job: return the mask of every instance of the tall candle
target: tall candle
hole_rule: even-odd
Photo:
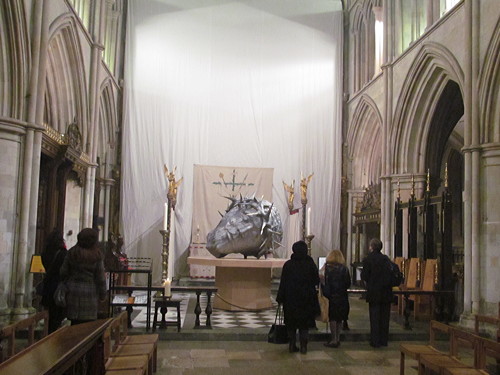
[[[308,207],[307,212],[307,222],[306,220],[307,225],[306,229],[307,233],[307,235],[310,235],[311,233],[311,228],[310,230],[311,224],[311,207]]]
[[[171,282],[170,278],[167,278],[164,282],[163,286],[164,288],[164,296],[166,297],[170,297],[171,295]]]
[[[164,205],[164,213],[163,230],[167,231],[165,230],[167,230],[168,220],[167,222],[168,212],[168,205],[166,202]]]

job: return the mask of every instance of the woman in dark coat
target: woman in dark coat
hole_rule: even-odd
[[[65,316],[64,308],[57,306],[54,301],[53,296],[60,279],[59,273],[67,252],[66,247],[62,233],[58,230],[55,230],[48,235],[44,249],[41,255],[42,263],[46,271],[43,282],[43,290],[41,303],[49,312],[48,332],[51,333],[59,328]]]
[[[284,312],[284,321],[288,331],[289,339],[289,352],[295,352],[299,350],[296,345],[296,331],[299,330],[300,348],[300,352],[304,354],[307,353],[307,345],[309,332],[309,328],[315,328],[315,317],[320,314],[320,309],[316,287],[319,283],[318,269],[314,261],[307,253],[307,244],[303,241],[299,241],[294,243],[292,248],[293,252],[291,259],[286,262],[283,267],[277,298],[278,303],[283,304]]]
[[[326,259],[325,273],[324,278],[325,289],[329,291],[329,295],[325,295],[329,301],[329,322],[331,334],[331,340],[324,346],[337,348],[340,344],[340,334],[342,321],[347,321],[350,307],[349,303],[347,290],[351,284],[351,279],[349,271],[345,265],[345,261],[341,250],[332,250],[328,255]]]
[[[77,235],[78,243],[69,250],[61,269],[61,276],[66,282],[68,288],[68,292],[66,296],[66,314],[72,325],[91,321],[97,319],[98,307],[98,301],[106,298],[106,284],[103,257],[98,247],[98,234],[97,230],[90,228],[85,228]]]

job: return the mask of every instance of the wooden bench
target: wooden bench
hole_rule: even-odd
[[[127,374],[134,375],[143,375],[148,374],[149,368],[148,369],[149,359],[147,355],[114,356],[112,356],[114,345],[112,342],[112,335],[111,324],[105,331],[103,337],[104,351],[104,367],[107,375],[123,375]]]
[[[157,347],[159,339],[159,334],[140,334],[128,335],[128,312],[123,310],[117,317],[121,323],[120,332],[120,345],[134,345],[153,344],[153,371],[156,372],[157,360]]]
[[[445,370],[456,368],[463,368],[469,370],[475,369],[479,367],[478,355],[479,351],[480,337],[464,330],[452,327],[450,331],[451,332],[450,343],[450,354],[424,354],[419,357],[418,364],[418,375],[424,375],[428,370],[439,375],[444,375]],[[461,360],[460,355],[461,349],[471,349],[473,353],[472,358],[473,364],[468,364]]]
[[[0,363],[9,358],[33,345],[36,341],[43,338],[48,335],[48,324],[49,314],[47,310],[45,310],[6,326],[0,330]],[[23,342],[26,342],[26,346],[22,344],[19,335],[21,332],[25,332],[27,335],[26,339],[23,338]],[[41,330],[39,330],[40,333],[37,338],[36,332],[43,320],[43,325]],[[5,349],[2,344],[5,341],[7,344]]]
[[[405,357],[407,356],[418,361],[421,355],[428,354],[446,354],[446,353],[438,349],[436,340],[438,334],[444,335],[450,340],[450,331],[452,327],[446,324],[431,320],[429,324],[429,344],[400,343],[400,375],[404,375],[405,371]],[[449,342],[448,347],[448,351],[451,352],[451,345]]]
[[[491,365],[496,368],[496,374],[500,373],[500,368],[498,364],[500,360],[500,343],[486,338],[478,337],[479,343],[477,361],[477,365],[475,369],[465,368],[448,368],[444,370],[443,375],[486,375],[491,374],[486,371],[487,365],[487,359],[491,358],[496,360],[496,363]]]
[[[496,341],[500,343],[500,317],[489,316],[485,315],[474,315],[475,324],[474,327],[474,331],[477,336],[481,333],[480,330],[481,326],[486,324],[492,326],[496,328]]]
[[[32,345],[16,354],[0,364],[0,375],[16,374],[28,375],[78,373],[83,363],[88,364],[88,374],[104,374],[103,351],[103,335],[111,320],[104,319],[72,326],[65,326],[37,341]]]
[[[105,364],[106,372],[113,375],[134,373],[146,374],[150,375],[157,370],[157,345],[159,337],[157,334],[135,335],[128,335],[128,311],[124,311],[113,319],[105,335]]]

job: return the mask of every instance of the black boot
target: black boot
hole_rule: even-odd
[[[308,341],[304,339],[300,339],[300,353],[302,354],[306,354],[307,352],[307,347]]]
[[[295,341],[292,342],[290,339],[289,346],[289,352],[291,353],[298,352],[299,350],[299,348],[297,346]]]
[[[292,353],[300,351],[296,344],[296,330],[294,329],[289,329],[288,327],[287,332],[288,330],[289,344],[289,352]]]
[[[300,353],[302,354],[306,354],[307,353],[308,335],[308,331],[307,329],[305,330],[299,330],[300,349]]]

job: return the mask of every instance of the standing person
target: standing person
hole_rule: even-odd
[[[331,334],[331,339],[324,346],[336,348],[340,346],[340,334],[342,321],[347,321],[350,307],[349,303],[347,290],[351,284],[351,279],[349,271],[345,265],[345,260],[341,250],[332,250],[328,255],[326,259],[324,278],[324,289],[329,291],[323,295],[329,299],[329,323]]]
[[[277,296],[277,302],[283,304],[284,312],[284,322],[288,332],[289,340],[289,351],[290,353],[299,351],[296,345],[296,331],[299,330],[300,351],[303,355],[307,353],[307,346],[309,335],[309,328],[315,328],[315,317],[320,314],[320,310],[316,288],[319,283],[318,269],[314,261],[307,253],[307,245],[303,240],[293,243],[291,259],[284,264]]]
[[[67,255],[61,268],[61,278],[66,281],[68,289],[66,297],[66,314],[72,325],[83,323],[97,319],[98,307],[98,300],[104,300],[106,296],[106,284],[103,257],[98,247],[98,231],[91,228],[85,228],[77,235],[78,243],[69,250]]]
[[[361,278],[366,284],[367,291],[366,300],[369,304],[370,328],[370,345],[376,348],[382,346],[387,346],[388,342],[390,312],[390,308],[393,297],[392,288],[390,284],[390,271],[387,266],[388,257],[381,253],[382,247],[382,242],[378,239],[371,239],[369,245],[369,254],[363,261],[363,266]]]
[[[65,242],[61,231],[54,229],[47,237],[44,249],[41,255],[42,263],[46,271],[43,282],[43,289],[41,303],[49,312],[48,332],[51,333],[58,329],[65,317],[65,313],[64,308],[57,306],[54,301],[53,296],[60,279],[60,269],[67,253]]]

